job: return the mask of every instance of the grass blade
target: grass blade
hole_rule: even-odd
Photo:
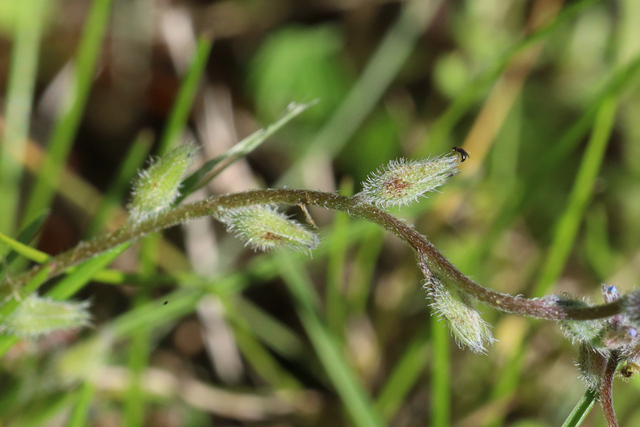
[[[30,260],[40,263],[46,262],[50,258],[47,254],[40,251],[0,233],[0,241],[4,242],[8,246],[16,253]]]
[[[11,51],[11,56],[8,88],[5,107],[6,119],[4,125],[4,132],[0,146],[0,202],[3,209],[0,219],[0,231],[11,235],[15,225],[20,193],[23,168],[22,163],[14,160],[24,156],[29,129],[37,70],[41,35],[46,11],[49,5],[46,0],[27,0],[16,3],[19,11],[14,42]]]
[[[193,312],[197,303],[204,294],[204,292],[196,290],[178,290],[164,297],[163,300],[152,300],[138,307],[134,310],[124,313],[116,319],[107,327],[112,334],[117,337],[124,337],[129,336],[143,329],[154,328],[164,325]]]
[[[187,196],[205,185],[232,163],[250,153],[289,122],[306,110],[317,103],[317,100],[304,104],[292,103],[285,114],[279,120],[263,129],[260,129],[236,144],[223,154],[207,162],[195,172],[185,179],[182,184],[182,196],[178,198],[176,204],[180,202]]]
[[[443,322],[439,322],[438,315],[432,315],[430,321],[431,325],[432,343],[433,347],[432,352],[433,362],[431,367],[432,369],[432,422],[434,427],[446,427],[450,425],[451,398],[451,385],[450,354],[449,347],[450,343],[448,327]]]
[[[141,131],[136,138],[119,167],[114,180],[110,187],[104,196],[100,205],[87,228],[86,235],[93,235],[99,231],[113,212],[115,211],[126,192],[129,188],[134,177],[147,158],[152,144],[153,136],[150,131]]]
[[[157,154],[161,156],[170,150],[172,146],[179,139],[184,128],[193,105],[196,94],[199,88],[201,79],[213,44],[213,39],[207,35],[202,35],[198,40],[195,56],[192,63],[189,68],[180,88],[177,98],[174,104],[168,121],[163,132],[162,139],[160,140]]]
[[[71,413],[71,415],[67,425],[69,427],[83,427],[90,424],[88,418],[91,402],[95,393],[95,386],[89,382],[84,382],[76,394],[78,395],[78,399]]]
[[[582,161],[566,208],[556,225],[552,244],[547,255],[542,272],[532,294],[535,297],[539,297],[548,292],[553,284],[560,276],[568,258],[576,238],[579,227],[582,222],[588,203],[591,199],[593,191],[615,120],[615,115],[618,104],[617,98],[611,97],[602,103],[595,121],[593,132]]]
[[[404,351],[400,360],[396,365],[386,382],[384,387],[380,393],[376,402],[376,408],[387,421],[391,420],[400,408],[410,390],[421,379],[420,374],[428,363],[428,349],[430,345],[428,339],[429,326],[422,328]],[[430,323],[438,323],[436,318],[432,318]],[[438,324],[438,327],[446,331],[442,324]],[[448,338],[445,343],[448,345]],[[434,370],[436,364],[434,360]]]
[[[320,320],[314,298],[310,298],[311,290],[311,284],[298,265],[293,263],[285,254],[276,256],[283,277],[295,299],[297,304],[297,310],[318,357],[337,392],[340,396],[347,411],[356,425],[363,427],[383,426],[384,424],[369,398],[346,361],[342,350]]]
[[[610,95],[600,105],[590,140],[580,165],[568,203],[562,215],[556,224],[551,245],[538,280],[532,292],[534,296],[543,296],[558,279],[568,259],[580,225],[585,214],[587,205],[591,197],[613,126],[619,98]],[[492,394],[494,398],[503,397],[513,392],[518,382],[523,362],[523,351],[522,344],[515,349],[514,354],[508,364],[509,369],[504,372]],[[493,425],[499,425],[501,420],[497,420]]]
[[[567,7],[559,13],[555,20],[516,44],[503,55],[493,66],[471,81],[461,93],[432,126],[428,143],[420,144],[421,148],[413,154],[418,157],[426,157],[430,151],[441,151],[451,131],[462,117],[470,110],[477,101],[489,88],[496,80],[514,57],[554,33],[559,27],[572,20],[577,15],[601,0],[583,0]]]
[[[81,265],[77,266],[73,272],[69,274],[59,282],[46,294],[52,298],[62,300],[70,297],[76,293],[94,277],[98,271],[102,270],[120,255],[125,250],[132,244],[126,243],[108,251],[103,253],[88,261]]]
[[[332,158],[340,151],[377,104],[411,53],[417,40],[431,21],[435,13],[439,8],[441,1],[427,2],[415,0],[405,3],[400,16],[386,35],[371,58],[359,79],[350,91],[340,106],[310,145],[305,148],[305,152],[297,166],[288,172],[280,179],[280,183],[292,181],[292,175],[297,173],[297,169],[308,163],[302,159],[311,159],[318,155],[328,158]]]
[[[568,417],[562,425],[562,427],[576,427],[580,426],[593,407],[597,399],[597,391],[593,390],[587,390],[581,399],[576,405]]]
[[[37,214],[50,205],[75,136],[84,112],[90,89],[94,76],[100,51],[110,15],[109,13],[112,0],[94,0],[92,4],[79,47],[75,63],[73,85],[61,109],[61,115],[56,123],[49,145],[49,151],[38,174],[24,215],[22,224],[27,224],[33,221]]]
[[[16,241],[23,244],[29,244],[38,234],[41,231],[45,221],[48,217],[49,211],[45,210],[33,221],[22,230],[15,240]],[[4,271],[5,266],[11,266],[20,255],[17,251],[11,250],[5,257],[5,262],[0,267],[0,276]],[[17,270],[22,272],[22,267]]]

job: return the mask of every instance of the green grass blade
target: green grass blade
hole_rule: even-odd
[[[89,425],[89,421],[88,419],[91,402],[95,394],[95,386],[89,382],[84,382],[77,393],[78,399],[71,413],[67,426],[70,427],[83,427]]]
[[[26,244],[0,233],[0,240],[8,246],[11,250],[27,259],[31,260],[38,263],[44,263],[49,259],[49,255],[31,247]]]
[[[125,243],[99,255],[92,259],[76,267],[74,271],[58,282],[47,294],[52,298],[62,300],[69,298],[77,292],[90,281],[97,273],[108,265],[131,245],[131,243]]]
[[[450,353],[449,349],[450,341],[448,328],[444,323],[439,321],[437,315],[433,315],[430,320],[431,324],[432,358],[433,356],[432,369],[432,425],[435,427],[445,427],[450,425],[451,399],[451,384]]]
[[[579,168],[566,208],[558,221],[554,230],[553,240],[544,262],[540,276],[532,292],[537,297],[544,295],[559,278],[565,265],[576,238],[577,232],[585,214],[588,203],[590,199],[612,130],[618,103],[617,97],[610,96],[600,105],[591,137]],[[492,394],[493,398],[500,398],[512,393],[516,386],[521,372],[523,357],[523,350],[521,345],[516,351],[508,365],[509,369],[505,370]],[[500,425],[498,419],[494,425]]]
[[[247,299],[239,297],[233,299],[233,314],[242,313],[242,321],[246,323],[247,328],[259,339],[275,352],[286,358],[295,359],[303,357],[304,351],[304,343],[297,334]],[[231,304],[226,303],[226,306]]]
[[[162,298],[162,300],[152,300],[134,309],[123,314],[117,318],[107,327],[112,334],[117,337],[123,337],[130,336],[140,330],[151,328],[156,328],[174,321],[194,311],[196,305],[205,293],[203,291],[195,290],[185,290],[181,289],[170,294]]]
[[[617,98],[611,97],[602,104],[597,115],[593,132],[582,161],[566,208],[556,225],[552,244],[548,252],[541,275],[532,293],[533,297],[539,297],[547,293],[560,276],[568,258],[576,238],[579,227],[582,221],[596,183],[607,145],[613,128],[618,102]]]
[[[350,91],[344,100],[320,132],[306,149],[302,159],[311,159],[321,154],[324,158],[333,158],[344,146],[375,107],[402,67],[411,53],[417,41],[439,8],[441,1],[425,2],[421,0],[414,0],[405,3],[400,16],[386,35],[371,58],[359,79]],[[292,175],[297,174],[299,168],[306,164],[305,160],[301,162],[281,178],[279,182],[284,183],[292,181]]]
[[[361,314],[365,312],[370,295],[371,285],[374,280],[375,271],[384,240],[384,230],[370,223],[363,221],[351,222],[350,229],[359,224],[364,230],[364,235],[361,239],[361,243],[355,258],[353,270],[347,287],[348,311],[354,314]],[[349,237],[346,241],[355,241],[355,237]]]
[[[35,238],[41,230],[45,221],[48,217],[49,211],[45,210],[33,221],[24,228],[17,237],[17,239],[10,239],[19,243],[27,245],[35,239]],[[0,265],[0,275],[1,277],[5,270],[5,266],[17,267],[12,265],[21,254],[12,249],[5,255],[5,262]],[[0,233],[0,240],[4,241],[9,246],[11,246],[10,242],[3,239],[5,236]],[[37,255],[42,254],[47,255],[39,251],[36,251]],[[18,268],[18,271],[22,271],[22,268]]]
[[[163,132],[162,139],[160,140],[157,154],[160,156],[169,151],[172,146],[180,138],[192,108],[194,99],[199,88],[201,79],[213,44],[213,39],[207,35],[199,36],[195,56],[191,64],[183,81],[172,109],[170,116]]]
[[[296,302],[298,312],[304,327],[307,332],[316,353],[328,376],[342,400],[355,425],[362,427],[384,426],[380,416],[375,410],[370,398],[360,384],[354,373],[345,359],[343,351],[319,319],[317,308],[313,298],[309,298],[312,286],[310,282],[298,265],[294,263],[286,254],[278,254],[277,258],[281,273]]]
[[[126,399],[124,407],[124,427],[135,427],[144,425],[146,399],[142,384],[142,377],[148,365],[151,348],[150,329],[145,329],[136,332],[130,342],[128,367],[131,374],[128,387],[126,391]],[[142,305],[148,301],[148,294],[147,292],[140,294],[136,300],[133,310],[137,307]]]
[[[16,224],[16,215],[19,211],[19,199],[23,169],[21,160],[24,156],[28,135],[36,80],[41,34],[49,2],[45,0],[26,0],[17,3],[19,11],[14,41],[11,51],[11,56],[8,87],[6,96],[4,130],[0,147],[0,203],[3,208],[0,218],[0,231],[11,235]]]
[[[491,226],[484,238],[480,239],[478,247],[465,259],[464,266],[470,270],[474,270],[483,255],[492,247],[494,243],[519,213],[526,209],[531,201],[536,199],[545,177],[552,170],[560,166],[565,159],[572,153],[588,132],[601,105],[609,96],[617,96],[640,72],[640,55],[614,72],[613,76],[602,91],[597,95],[583,114],[563,135],[539,163],[533,172],[522,181],[518,183],[506,198],[507,203]]]
[[[7,244],[9,247],[15,241],[19,243],[27,245],[31,243],[41,231],[45,222],[48,217],[49,211],[45,209],[38,217],[22,230],[15,240],[7,241],[4,235],[0,234],[0,240]],[[29,258],[25,257],[20,258],[21,254],[12,248],[4,257],[4,262],[0,263],[0,277],[4,277],[6,269],[8,275],[15,271],[20,272],[25,270],[28,266],[28,262]],[[29,246],[26,247],[31,249],[26,252],[32,253],[41,258],[41,254],[47,257],[49,256]],[[0,250],[0,253],[5,252]]]
[[[423,371],[429,360],[428,350],[430,345],[428,338],[429,326],[422,328],[403,352],[400,361],[397,363],[379,395],[376,402],[376,408],[388,422],[395,415],[402,405],[407,395],[411,389],[421,378],[420,373]],[[432,318],[430,323],[437,323],[436,319]],[[439,329],[443,329],[441,323]],[[445,340],[447,345],[449,340]]]
[[[131,375],[126,393],[127,397],[124,410],[124,426],[129,427],[135,427],[144,425],[146,399],[141,383],[143,374],[149,363],[149,357],[151,350],[151,328],[142,328],[134,333],[131,340],[128,364]],[[143,275],[149,276],[155,273],[158,255],[159,242],[162,237],[158,232],[146,237],[141,243],[139,255],[139,264]],[[136,296],[132,310],[145,305],[151,298],[149,286],[143,286]]]
[[[112,213],[119,205],[137,172],[141,167],[148,156],[153,140],[153,134],[149,131],[141,131],[136,138],[121,163],[117,172],[114,180],[105,195],[90,224],[87,228],[87,235],[95,235],[104,225]]]
[[[267,336],[264,332],[264,325],[260,325],[256,328],[247,320],[245,311],[241,309],[251,305],[240,297],[236,297],[232,299],[221,298],[224,308],[225,315],[233,326],[234,337],[242,353],[254,370],[276,389],[302,389],[299,381],[278,363],[271,353],[265,348],[257,338]],[[290,334],[290,332],[265,313],[260,313],[260,318],[267,322],[266,327],[274,334],[285,331]],[[254,314],[258,309],[254,307]]]
[[[328,327],[335,337],[343,338],[347,311],[345,295],[345,268],[348,244],[346,230],[348,229],[350,218],[346,213],[336,212],[334,217],[333,228],[331,233],[333,237],[329,251],[327,270],[326,301],[326,316]]]
[[[609,220],[606,210],[603,205],[598,205],[591,208],[586,218],[586,223],[585,232],[583,240],[584,244],[584,253],[589,264],[598,277],[599,281],[603,282],[613,274],[621,264],[621,260],[609,241],[609,232],[608,228]]]
[[[318,100],[303,104],[294,103],[290,105],[286,113],[276,122],[266,127],[255,132],[238,143],[221,155],[207,162],[201,167],[183,181],[181,191],[182,195],[178,199],[177,204],[190,194],[205,185],[232,163],[252,152],[264,142],[293,119],[318,102]]]
[[[597,391],[593,390],[587,390],[583,396],[572,411],[568,417],[562,425],[562,427],[576,427],[580,426],[593,407],[597,399]]]
[[[49,206],[52,200],[72,144],[84,112],[90,89],[94,76],[100,51],[110,15],[110,8],[112,0],[94,0],[92,4],[79,47],[75,62],[73,83],[69,91],[69,96],[64,100],[59,119],[54,128],[48,149],[48,154],[36,179],[23,219],[23,224],[29,224],[38,213]]]
[[[418,157],[425,157],[431,152],[441,151],[451,131],[459,121],[475,104],[498,78],[514,57],[552,34],[561,26],[571,21],[579,14],[601,0],[581,0],[565,8],[559,13],[554,21],[517,43],[504,54],[493,66],[471,81],[433,125],[429,137],[428,143],[421,144],[414,155]]]
[[[13,250],[6,258],[8,262],[16,256],[20,255],[29,260],[41,264],[46,262],[50,259],[50,255],[29,246],[18,240],[13,239],[0,233],[0,240]],[[138,275],[129,275],[116,270],[103,269],[94,273],[92,280],[114,284],[121,284],[127,281],[128,277],[132,279],[137,278],[137,282],[140,282]],[[68,275],[72,274],[80,267],[70,267],[65,273]],[[24,240],[33,238],[33,234],[27,232]],[[0,268],[0,273],[4,270]],[[10,258],[13,253],[15,256]],[[34,226],[38,225],[34,223]]]

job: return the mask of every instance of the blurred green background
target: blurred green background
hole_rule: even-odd
[[[277,120],[292,102],[319,101],[243,160],[237,162],[189,200],[252,188],[282,186],[354,193],[369,173],[396,157],[420,158],[462,147],[471,155],[453,180],[418,205],[394,211],[426,235],[464,274],[498,291],[529,296],[568,292],[600,302],[600,283],[612,284],[624,291],[637,287],[640,270],[640,88],[640,3],[636,0],[519,1],[269,0],[178,1],[142,0],[0,0],[0,231],[12,237],[48,208],[48,215],[34,245],[52,255],[123,222],[129,183],[149,154],[158,154],[180,141],[197,141],[201,162],[213,158],[253,132]],[[573,363],[577,352],[554,325],[485,310],[498,342],[483,356],[459,349],[430,312],[412,251],[374,226],[339,214],[311,209],[324,243],[311,257],[285,252],[256,255],[211,221],[195,221],[133,246],[110,267],[124,273],[86,286],[72,298],[91,301],[95,327],[8,346],[1,361],[0,421],[2,426],[59,425],[128,426],[426,426],[559,426],[585,392]],[[639,382],[615,383],[614,399],[621,425],[640,425]],[[597,407],[582,425],[601,426],[605,422]],[[8,280],[28,265],[20,260],[10,266]]]

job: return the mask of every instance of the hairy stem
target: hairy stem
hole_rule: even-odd
[[[599,399],[606,421],[608,427],[618,427],[617,419],[614,411],[612,392],[613,382],[618,364],[620,360],[619,352],[615,351],[610,354],[600,386]]]
[[[49,268],[48,279],[61,274],[68,268],[109,250],[123,243],[137,239],[147,234],[173,226],[190,220],[208,216],[218,217],[226,209],[262,204],[311,205],[345,212],[354,217],[366,219],[393,233],[413,248],[417,256],[419,266],[427,277],[434,275],[446,285],[457,289],[498,310],[537,318],[555,320],[585,320],[609,317],[621,313],[624,308],[623,298],[609,304],[587,307],[565,307],[556,303],[553,299],[530,299],[496,292],[479,285],[463,274],[444,257],[425,237],[403,221],[372,205],[363,202],[357,197],[348,197],[326,192],[286,189],[265,189],[212,197],[195,203],[184,205],[163,213],[153,219],[147,220],[135,225],[126,225],[114,232],[87,242],[83,242],[74,248],[54,257],[45,264],[37,266],[12,281],[19,286],[23,286],[44,268]]]

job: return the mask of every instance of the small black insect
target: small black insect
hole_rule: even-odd
[[[167,305],[168,304],[168,300],[166,301],[164,301],[163,305]]]
[[[467,152],[463,149],[459,147],[454,147],[453,146],[452,151],[457,152],[460,154],[461,158],[461,162],[464,162],[469,156],[468,152]]]

